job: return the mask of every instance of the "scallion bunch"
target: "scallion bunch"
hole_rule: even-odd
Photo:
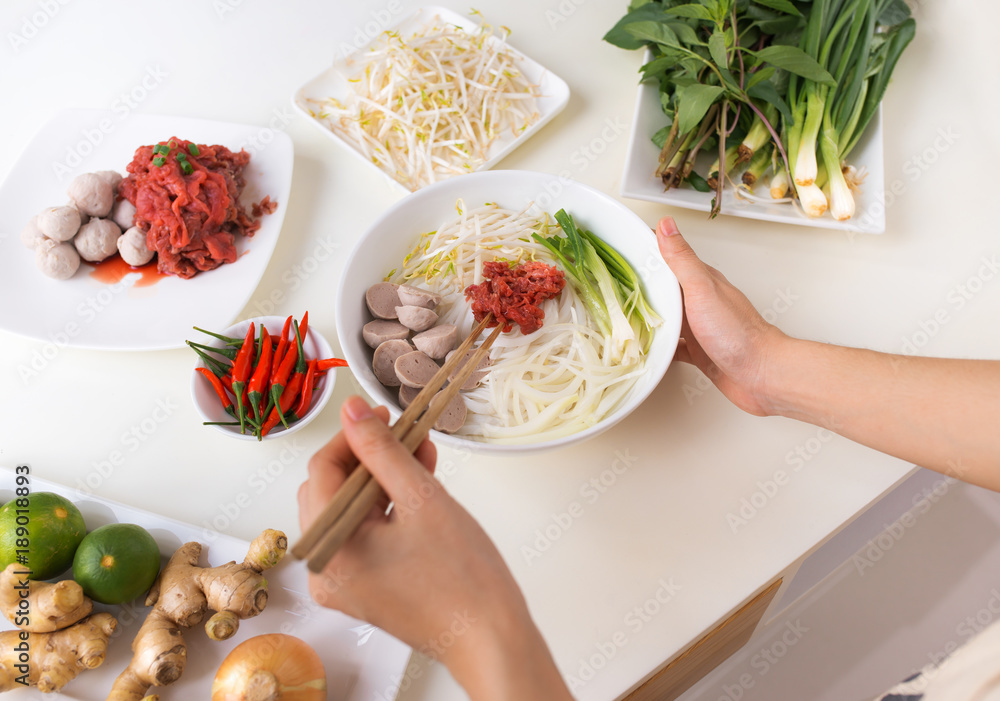
[[[641,68],[642,81],[657,81],[667,125],[652,137],[661,151],[656,174],[667,189],[685,184],[705,192],[716,190],[711,217],[718,214],[724,183],[742,169],[744,189],[750,190],[770,172],[771,198],[797,197],[808,215],[819,216],[829,207],[838,220],[849,218],[854,212],[852,189],[861,178],[844,162],[877,109],[899,57],[914,35],[915,25],[904,0],[633,0],[627,13],[604,39],[627,50],[649,46],[654,58]],[[699,155],[717,151],[718,156],[703,177],[695,169]]]

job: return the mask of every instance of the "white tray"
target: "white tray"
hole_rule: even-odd
[[[728,182],[723,191],[721,214],[805,226],[879,234],[885,231],[883,142],[881,106],[850,156],[849,161],[857,167],[866,166],[868,173],[860,194],[855,194],[856,212],[852,219],[844,222],[837,221],[827,213],[817,218],[809,218],[797,206],[790,203],[758,203],[738,199]],[[652,81],[640,84],[628,147],[621,189],[621,196],[709,212],[714,193],[702,193],[686,185],[665,192],[662,183],[654,174],[658,165],[659,150],[651,140],[652,136],[667,123],[661,108],[658,85]],[[701,154],[696,168],[703,176],[715,158],[715,154]],[[769,197],[765,185],[758,185],[755,194]],[[652,60],[648,51],[644,61]]]
[[[197,699],[208,700],[215,673],[227,654],[239,643],[258,634],[278,632],[294,635],[309,643],[321,657],[327,674],[328,698],[332,701],[366,701],[395,698],[411,652],[409,647],[378,628],[315,604],[308,595],[306,566],[287,555],[284,561],[266,573],[269,587],[269,602],[260,616],[241,622],[238,633],[229,641],[213,642],[206,635],[202,624],[183,633],[189,650],[185,674],[173,685],[152,688],[149,693],[158,693],[162,701]],[[88,496],[31,475],[31,492],[53,492],[71,499],[83,513],[89,530],[113,522],[134,523],[148,529],[160,546],[163,562],[182,543],[195,540],[206,544],[200,564],[213,566],[244,559],[249,543],[240,540],[100,498]],[[95,610],[111,612],[119,623],[103,666],[83,672],[59,693],[42,695],[35,687],[9,692],[10,701],[33,698],[104,701],[116,676],[130,663],[130,644],[148,611],[141,603],[119,606],[95,605]],[[0,503],[14,498],[14,472],[0,468]],[[0,615],[0,630],[11,630],[14,626]]]
[[[260,229],[250,239],[240,236],[236,242],[238,260],[186,280],[170,275],[149,286],[135,285],[141,274],[129,273],[119,287],[93,279],[85,263],[70,280],[53,280],[36,269],[33,252],[23,246],[18,235],[30,218],[47,207],[65,204],[68,183],[78,174],[108,169],[124,174],[138,147],[174,137],[210,144],[221,144],[235,151],[261,132],[261,127],[197,119],[134,113],[123,119],[117,112],[85,109],[68,109],[57,114],[36,133],[0,186],[0,276],[10,293],[0,305],[0,329],[60,345],[103,350],[159,350],[183,347],[193,325],[216,330],[228,326],[250,298],[265,271],[279,235],[290,192],[294,151],[289,135],[274,131],[272,142],[254,152],[244,172],[246,184],[241,202],[259,201],[266,193],[278,206],[274,213],[262,216]],[[77,154],[68,173],[60,167],[71,152]]]
[[[497,138],[491,145],[488,159],[475,170],[488,170],[535,133],[560,112],[568,103],[570,92],[566,83],[543,66],[508,45],[511,52],[519,61],[521,70],[525,77],[539,88],[540,96],[535,100],[540,118],[517,136],[507,133]],[[351,65],[354,59],[370,48],[373,43],[381,39],[381,33],[363,47],[342,58],[298,89],[291,100],[295,109],[335,141],[343,146],[368,167],[376,169],[404,195],[411,191],[362,155],[354,143],[342,138],[309,112],[315,105],[308,100],[320,100],[332,97],[342,99],[348,95],[347,77],[356,71]],[[435,20],[435,16],[470,33],[476,32],[480,26],[466,17],[446,8],[437,6],[425,6],[404,17],[387,31],[397,32],[406,37]]]

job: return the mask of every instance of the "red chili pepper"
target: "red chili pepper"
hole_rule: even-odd
[[[301,321],[298,326],[301,334],[301,338],[305,339],[308,335],[309,319],[309,313],[310,312],[306,311],[303,316]]]
[[[297,356],[297,361],[293,381],[300,376],[304,377],[308,370],[309,365],[305,359],[305,355],[303,347],[302,338],[305,334],[301,331],[303,327],[293,320],[293,324],[295,332]],[[303,323],[308,324],[308,311],[303,318]],[[282,421],[286,428],[289,426],[282,415]]]
[[[316,360],[308,361],[308,368],[303,382],[300,399],[299,403],[294,411],[295,419],[299,419],[305,416],[311,405],[317,369],[318,364]]]
[[[233,407],[232,401],[227,394],[222,382],[214,373],[207,368],[200,367],[195,370],[208,379],[220,400],[225,411],[235,418],[237,415]]]
[[[282,362],[290,341],[289,333],[293,317],[290,314],[285,321],[277,347],[273,354],[270,381],[272,385],[275,382],[279,368]]]
[[[241,429],[241,433],[245,433],[247,412],[247,407],[244,406],[243,393],[250,374],[253,358],[255,326],[252,321],[248,328],[242,345],[234,360],[232,373],[234,394],[236,399]]]
[[[248,397],[253,414],[258,421],[264,421],[264,408],[261,401],[266,392],[266,384],[268,380],[271,366],[272,344],[271,337],[265,330],[260,357],[255,371],[248,384]]]
[[[271,401],[278,412],[283,424],[287,427],[287,423],[284,416],[284,409],[281,405],[279,400],[283,395],[284,388],[292,374],[293,370],[298,370],[299,355],[301,344],[297,344],[291,346],[283,358],[277,374],[271,380]],[[292,322],[296,329],[299,328],[293,318]]]
[[[333,358],[328,358],[326,359],[321,359],[317,361],[317,370],[321,372],[338,367],[347,367],[348,365],[347,361],[343,359]]]
[[[260,434],[261,438],[267,435],[282,419],[283,412],[289,411],[293,403],[298,395],[304,380],[304,374],[296,373],[282,393],[271,412],[269,417],[262,427]]]
[[[228,374],[220,378],[223,385],[233,396],[236,396],[233,386],[232,375]],[[244,406],[249,406],[248,390],[245,386],[241,398]]]
[[[253,366],[251,373],[251,377],[256,368],[262,353],[264,338],[266,330],[262,322],[260,328],[259,335],[256,343],[255,352],[257,360]]]
[[[254,348],[255,326],[254,322],[251,322],[248,328],[242,345],[234,360],[233,367],[233,376],[234,382],[246,382],[249,377],[254,357]]]

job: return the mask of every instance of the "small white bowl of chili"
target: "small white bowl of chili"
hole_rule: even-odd
[[[195,407],[204,422],[211,424],[211,428],[231,437],[243,440],[258,440],[251,426],[247,424],[246,432],[242,433],[236,419],[226,411],[223,403],[212,384],[198,368],[211,369],[203,358],[199,355],[192,375],[191,392]],[[311,400],[304,414],[286,427],[280,421],[260,440],[267,440],[289,435],[299,430],[312,421],[323,409],[332,395],[336,381],[337,367],[332,367],[323,372],[317,372],[312,390]],[[255,339],[259,337],[261,323],[275,342],[282,332],[286,317],[264,316],[240,321],[221,331],[215,332],[222,336],[237,339],[244,338],[251,322],[255,327]],[[302,342],[305,361],[333,358],[333,351],[327,340],[309,324]],[[227,348],[227,341],[205,334],[194,332],[199,338],[190,339],[196,343],[216,349]],[[222,367],[231,366],[231,361],[221,355],[208,352],[208,357],[217,358]],[[237,405],[233,396],[227,389],[226,394],[235,411]],[[288,331],[291,338],[291,347],[295,345],[294,326]],[[292,412],[298,407],[299,397],[291,405]],[[268,403],[266,393],[263,402]]]

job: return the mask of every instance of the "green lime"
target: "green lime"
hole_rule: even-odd
[[[67,499],[54,493],[39,492],[11,500],[0,509],[0,571],[16,561],[32,572],[29,578],[35,580],[46,580],[56,577],[69,568],[73,561],[74,553],[86,534],[86,527],[83,516],[77,507]]]
[[[96,529],[85,537],[76,552],[73,562],[73,578],[90,598],[105,604],[118,604],[132,601],[149,590],[159,572],[160,564],[159,548],[154,538],[142,527],[132,524],[109,524]]]

